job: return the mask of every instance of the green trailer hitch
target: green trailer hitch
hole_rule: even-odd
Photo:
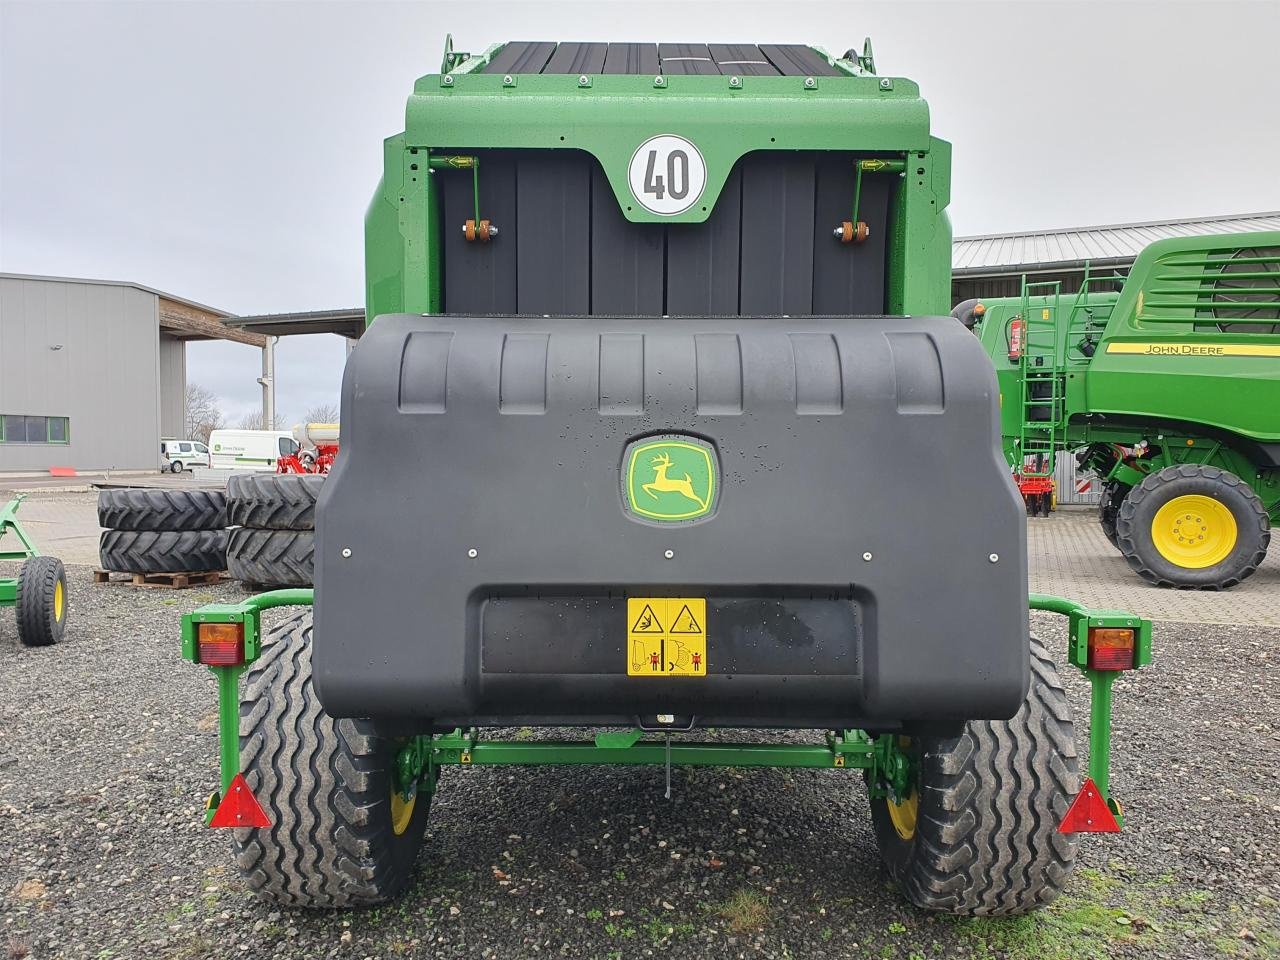
[[[896,733],[869,734],[861,730],[829,731],[823,742],[804,744],[697,742],[641,729],[599,732],[592,740],[513,741],[483,738],[478,731],[457,729],[448,733],[411,736],[402,740],[392,771],[397,791],[406,803],[418,793],[433,794],[442,766],[573,765],[655,765],[671,767],[760,767],[867,770],[870,796],[904,803],[915,790],[919,758],[909,739]],[[275,607],[312,605],[314,596],[310,589],[289,589],[260,594],[237,604],[209,604],[182,618],[182,651],[185,659],[208,666],[217,678],[219,704],[220,790],[210,796],[206,809],[206,824],[222,826],[251,825],[238,813],[215,820],[226,797],[235,797],[235,811],[260,811],[239,774],[239,677],[261,652],[261,612]],[[1030,608],[1068,616],[1068,659],[1088,676],[1092,693],[1088,778],[1081,798],[1092,788],[1119,824],[1122,810],[1110,795],[1110,738],[1112,686],[1119,671],[1151,663],[1151,622],[1123,612],[1089,610],[1077,603],[1053,596],[1031,595]],[[1082,821],[1073,832],[1109,829]]]

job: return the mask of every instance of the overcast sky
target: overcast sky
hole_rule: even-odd
[[[135,281],[241,314],[356,306],[362,303],[362,217],[381,170],[381,139],[403,129],[404,101],[416,77],[438,70],[446,30],[461,50],[509,39],[816,43],[838,53],[872,36],[880,74],[917,79],[931,105],[935,133],[955,143],[952,216],[957,235],[1280,209],[1276,156],[1280,145],[1280,3],[946,3],[656,2],[396,3],[362,2],[0,2],[0,270]],[[285,338],[278,351],[278,407],[294,420],[311,404],[336,399],[344,350],[338,337]],[[220,393],[233,419],[259,403],[257,350],[213,342],[188,347],[188,378]]]

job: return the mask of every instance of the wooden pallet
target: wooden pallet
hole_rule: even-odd
[[[228,579],[225,571],[200,572],[148,573],[122,573],[95,568],[93,575],[95,583],[131,583],[134,587],[173,589],[185,589],[190,587],[214,585]]]

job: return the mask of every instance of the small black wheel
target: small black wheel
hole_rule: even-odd
[[[1111,481],[1104,484],[1099,505],[1099,523],[1106,538],[1113,546],[1117,546],[1117,538],[1116,525],[1120,506],[1127,495],[1130,487],[1115,481]]]
[[[308,609],[288,619],[268,634],[262,654],[249,668],[241,703],[240,752],[242,772],[270,820],[271,827],[235,829],[236,861],[249,887],[266,900],[289,907],[338,908],[379,904],[395,897],[409,885],[427,821],[433,790],[421,785],[406,799],[397,789],[393,771],[400,742],[382,734],[367,720],[333,719],[324,712],[312,683],[312,613]]]
[[[1259,496],[1235,474],[1211,465],[1177,464],[1151,474],[1129,492],[1120,507],[1116,523],[1117,545],[1133,569],[1150,583],[1167,588],[1220,590],[1236,585],[1252,574],[1265,557],[1270,539],[1270,522]]]
[[[1080,787],[1070,707],[1054,664],[1042,644],[1032,636],[1030,643],[1031,680],[1026,698],[1015,716],[1007,721],[970,721],[955,736],[922,736],[905,743],[917,758],[917,783],[897,803],[892,797],[871,800],[873,824],[882,861],[911,902],[923,909],[972,916],[1016,915],[1047,905],[1061,892],[1073,869],[1078,847],[1074,835],[1057,833],[1057,827]]]
[[[20,569],[16,592],[16,611],[18,635],[21,643],[27,647],[48,646],[59,642],[65,634],[68,610],[66,573],[61,561],[51,556],[36,556],[25,561]]]

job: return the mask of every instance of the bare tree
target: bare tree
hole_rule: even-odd
[[[198,384],[190,383],[186,388],[184,408],[184,439],[195,439],[207,443],[211,432],[224,426],[225,419],[220,407],[220,398],[209,389]]]
[[[310,408],[304,413],[303,423],[311,423],[331,424],[339,422],[340,408],[336,403],[321,403]]]
[[[237,424],[238,429],[255,430],[265,430],[261,409],[241,416]],[[277,411],[274,430],[288,430],[286,424],[290,422],[287,417]]]

